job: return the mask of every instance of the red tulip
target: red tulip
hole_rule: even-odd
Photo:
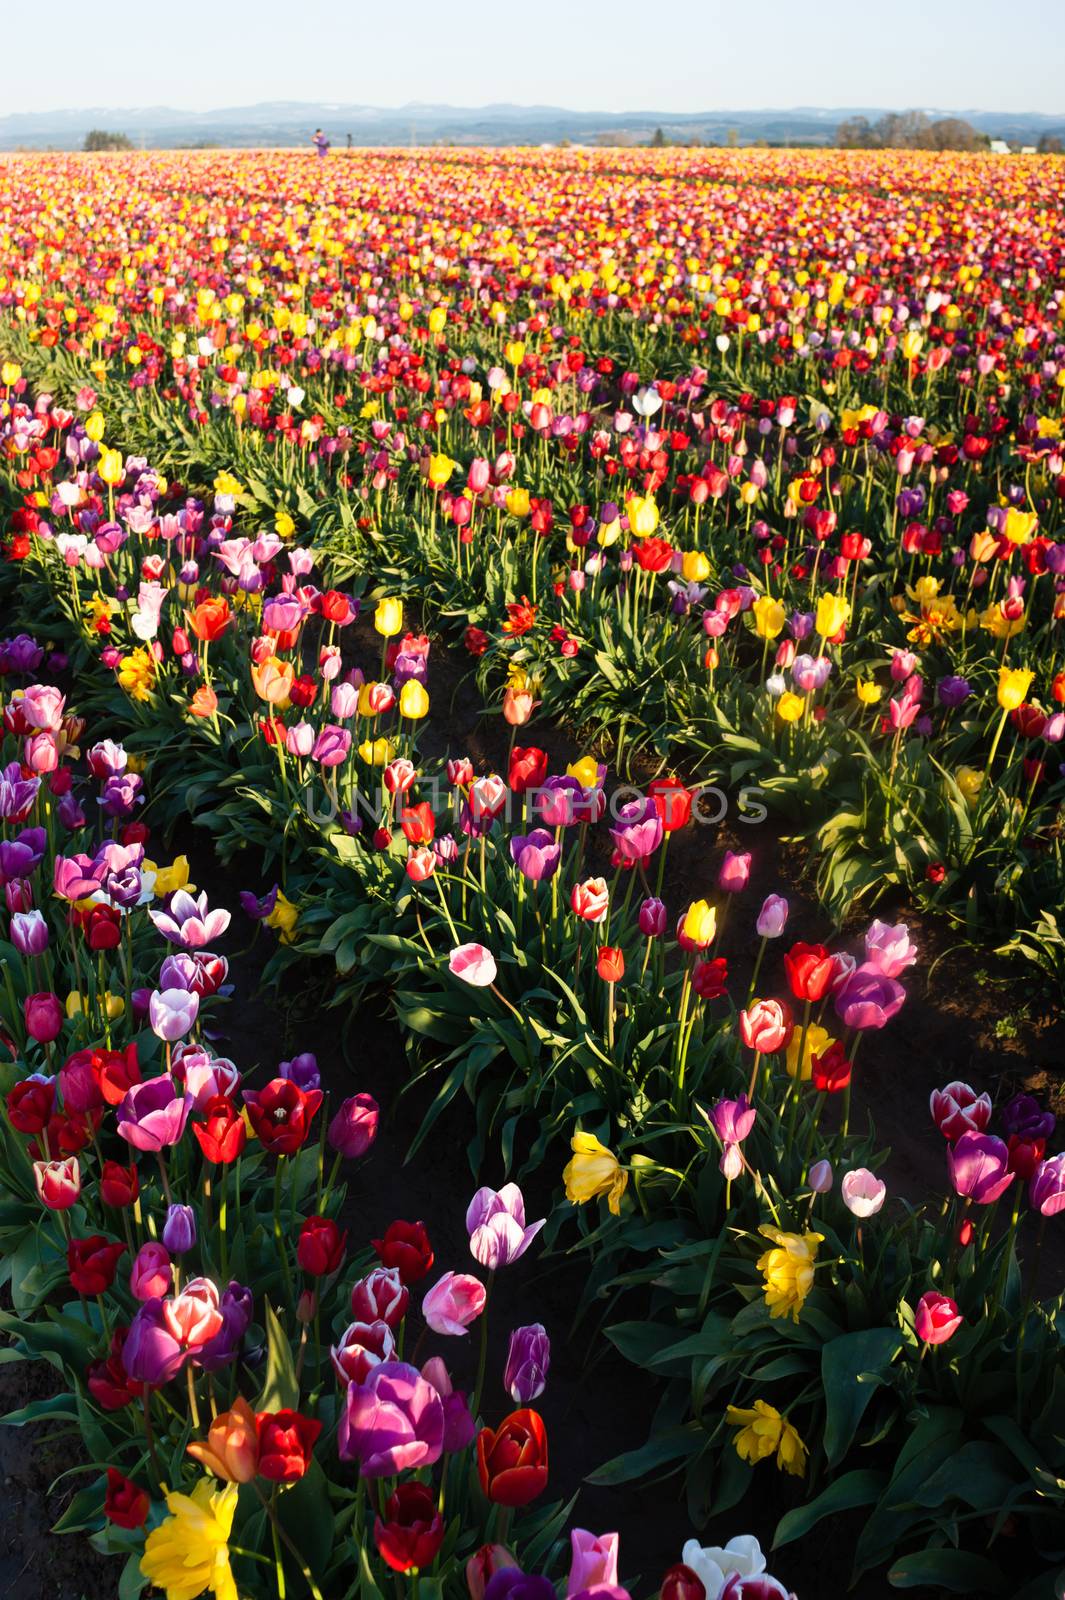
[[[509,1507],[525,1506],[544,1492],[548,1479],[548,1450],[546,1430],[539,1414],[526,1407],[513,1412],[503,1420],[498,1429],[483,1428],[477,1437],[477,1468],[482,1491],[491,1502]]]
[[[375,1519],[374,1536],[379,1554],[390,1568],[401,1573],[424,1569],[432,1563],[443,1540],[446,1525],[437,1508],[435,1496],[429,1485],[412,1481],[399,1484],[386,1503],[384,1519],[380,1516]]]
[[[303,1477],[310,1464],[313,1447],[321,1431],[322,1423],[307,1417],[296,1411],[287,1409],[272,1413],[258,1413],[256,1419],[259,1455],[259,1475],[271,1481],[290,1484]]]

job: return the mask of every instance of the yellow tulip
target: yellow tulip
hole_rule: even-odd
[[[1012,669],[1003,666],[999,672],[999,678],[997,690],[997,703],[1004,711],[1016,710],[1024,701],[1034,677],[1034,672],[1027,669]]]
[[[506,499],[506,508],[509,514],[517,518],[523,519],[529,516],[531,509],[531,502],[529,493],[525,488],[517,487],[507,492]]]
[[[845,626],[850,614],[850,604],[843,595],[827,593],[819,596],[815,618],[815,630],[824,638],[832,638]]]
[[[384,767],[392,760],[395,753],[394,747],[390,741],[381,737],[376,739],[363,741],[358,748],[358,753],[360,757],[366,764],[377,767]]]
[[[659,512],[653,496],[634,496],[628,499],[626,507],[630,531],[635,538],[649,537],[654,534],[659,524]]]
[[[388,638],[398,635],[403,628],[403,602],[395,598],[384,598],[379,601],[374,613],[374,626],[377,633],[383,637]]]
[[[444,486],[450,479],[457,463],[443,453],[430,455],[428,469],[428,480],[432,486],[439,488]]]
[[[682,559],[682,574],[687,583],[701,583],[709,576],[711,569],[709,560],[702,552],[696,551],[684,552]]]
[[[751,607],[757,635],[764,639],[771,640],[777,637],[783,629],[786,619],[785,609],[781,602],[767,595],[757,597]]]
[[[428,320],[429,331],[435,335],[441,333],[446,325],[447,315],[446,310],[440,307],[436,307],[429,313]]]
[[[100,443],[103,438],[105,423],[102,414],[98,411],[92,411],[86,419],[84,426],[86,436],[94,443]]]
[[[124,998],[113,994],[110,990],[103,994],[104,1008],[107,1018],[113,1022],[123,1015],[125,1008]],[[86,1012],[85,998],[77,991],[72,990],[67,995],[64,1008],[67,1018],[72,1019]],[[98,994],[97,1003],[101,1000]]]
[[[599,783],[599,771],[598,764],[595,758],[589,755],[581,758],[566,767],[566,775],[575,779],[585,790],[594,787]]]
[[[807,1231],[802,1234],[784,1232],[770,1225],[762,1225],[758,1230],[774,1247],[764,1253],[755,1264],[765,1278],[765,1300],[771,1318],[790,1316],[795,1323],[799,1322],[803,1304],[813,1285],[818,1243],[823,1241],[824,1235]]]
[[[279,889],[273,908],[264,920],[266,926],[278,931],[281,943],[288,944],[293,942],[299,918],[299,910]]]
[[[102,448],[97,463],[97,473],[102,481],[112,487],[119,486],[125,479],[125,468],[121,452],[112,449]]]
[[[1034,534],[1038,520],[1034,513],[1022,511],[1012,506],[1007,513],[1003,529],[1003,533],[1008,542],[1016,546],[1021,546],[1029,542]]]
[[[801,717],[805,708],[805,701],[803,697],[787,690],[776,701],[776,714],[783,722],[790,723],[798,721]]]
[[[978,796],[984,781],[984,773],[975,768],[966,765],[962,765],[957,768],[954,777],[958,788],[967,802],[971,804]]]
[[[883,691],[881,687],[874,682],[858,680],[855,687],[858,700],[864,705],[875,705],[882,697]]]
[[[705,948],[712,943],[716,932],[716,909],[703,898],[692,903],[687,910],[682,921],[681,930],[683,937],[698,948]]]
[[[411,678],[402,685],[399,698],[399,716],[414,720],[420,720],[427,715],[429,708],[429,695],[419,680]]]

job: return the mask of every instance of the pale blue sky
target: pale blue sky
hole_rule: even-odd
[[[51,0],[43,7],[22,2],[7,5],[2,31],[6,69],[0,77],[0,113],[73,107],[159,105],[204,109],[281,99],[395,105],[414,100],[476,106],[499,100],[601,110],[648,109],[680,111],[804,106],[932,107],[1065,113],[1065,37],[1060,0],[1024,0],[1010,8],[994,0],[897,0],[874,6],[851,0],[765,0],[750,6],[727,0],[380,0],[172,0],[112,0],[96,9],[79,0]]]

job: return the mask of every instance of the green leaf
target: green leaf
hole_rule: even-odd
[[[587,1481],[598,1486],[611,1486],[637,1478],[662,1467],[672,1467],[696,1454],[704,1442],[702,1430],[691,1425],[669,1428],[656,1433],[644,1446],[616,1457],[589,1475]]]
[[[943,1591],[967,1595],[997,1595],[1005,1592],[1006,1580],[1000,1569],[984,1557],[968,1552],[949,1549],[916,1551],[903,1557],[890,1568],[887,1579],[893,1587],[901,1589],[931,1586]]]
[[[120,1575],[117,1593],[117,1600],[136,1600],[147,1587],[148,1581],[141,1571],[140,1553],[136,1552],[129,1555]]]
[[[824,1517],[875,1503],[879,1497],[887,1480],[884,1471],[872,1469],[858,1469],[844,1474],[812,1501],[785,1514],[778,1523],[772,1545],[773,1550],[804,1536]]]
[[[271,1305],[267,1301],[265,1317],[267,1340],[266,1379],[255,1410],[274,1412],[298,1407],[299,1387],[295,1371],[290,1343]]]
[[[829,1466],[835,1465],[845,1456],[876,1386],[885,1380],[891,1364],[901,1348],[901,1339],[898,1329],[876,1328],[842,1335],[830,1341],[822,1351],[822,1381],[826,1398],[826,1417],[824,1443]]]

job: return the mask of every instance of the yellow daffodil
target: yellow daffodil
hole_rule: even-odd
[[[188,1496],[174,1491],[165,1497],[169,1516],[147,1536],[140,1564],[142,1573],[150,1584],[165,1591],[166,1600],[192,1600],[209,1590],[216,1600],[238,1600],[238,1592],[231,1568],[228,1544],[238,1497],[238,1486],[233,1482],[218,1490],[210,1478],[203,1478]]]
[[[756,1400],[752,1409],[728,1406],[726,1416],[729,1424],[740,1429],[734,1441],[735,1448],[741,1459],[752,1465],[775,1455],[778,1469],[795,1476],[804,1476],[805,1470],[806,1448],[794,1426],[767,1402]]]
[[[758,1231],[770,1241],[772,1247],[761,1255],[755,1265],[765,1278],[765,1301],[772,1319],[790,1316],[797,1324],[804,1303],[813,1285],[817,1248],[825,1236],[808,1231],[801,1234],[786,1232],[770,1225],[762,1225]]]
[[[628,1184],[628,1174],[621,1166],[616,1156],[591,1133],[577,1132],[571,1138],[572,1158],[565,1168],[563,1175],[567,1200],[574,1205],[580,1205],[600,1196],[606,1196],[611,1215],[620,1216],[620,1203]]]
[[[117,672],[117,682],[135,701],[142,702],[150,699],[156,676],[156,663],[151,653],[146,648],[138,648],[120,660]]]
[[[264,920],[266,926],[278,931],[281,943],[288,944],[292,942],[299,918],[298,908],[279,889],[274,906]]]

